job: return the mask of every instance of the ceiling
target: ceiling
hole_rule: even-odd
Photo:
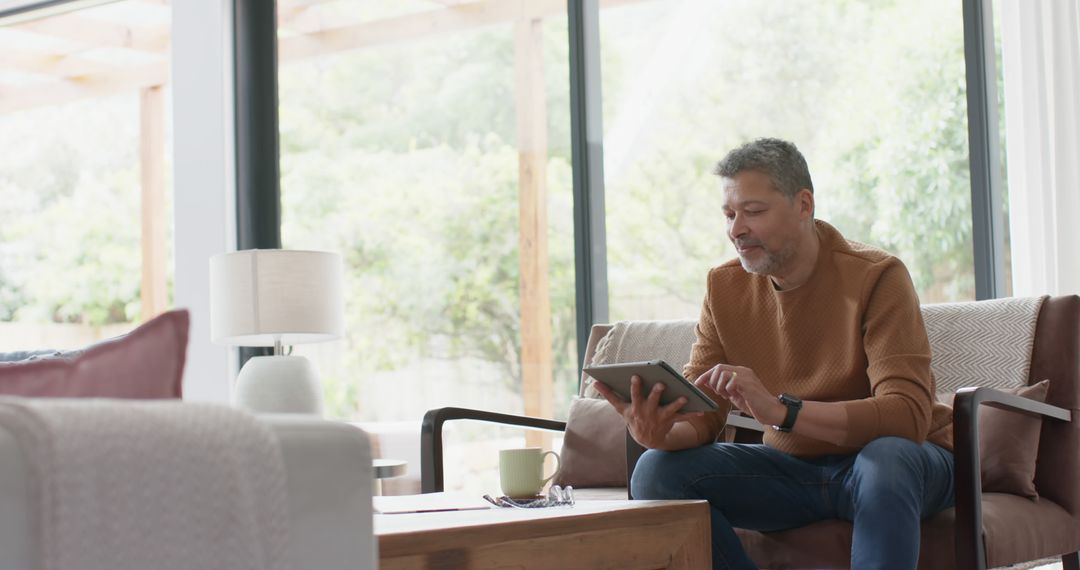
[[[86,0],[54,6],[41,12],[24,13],[0,20],[0,114],[168,84],[171,10],[170,0]],[[526,18],[566,17],[566,0],[301,0],[278,0],[279,59],[283,62],[331,53],[415,39]],[[27,0],[0,0],[0,12],[27,4]],[[606,0],[604,6],[636,0]]]

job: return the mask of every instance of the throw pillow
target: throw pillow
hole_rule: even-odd
[[[78,398],[83,397],[150,399],[179,398],[188,337],[189,317],[187,310],[174,310],[155,317],[126,335],[98,343],[68,357],[27,359],[17,362],[0,362],[0,395],[36,397]]]
[[[983,491],[1012,494],[1037,499],[1038,495],[1034,484],[1034,480],[1042,422],[1040,418],[986,406],[980,406],[978,422],[979,434],[980,467]],[[1036,384],[1003,391],[1044,403],[1049,387],[1049,380],[1044,380]]]
[[[625,426],[623,419],[605,399],[576,398],[571,401],[561,456],[562,468],[553,483],[563,486],[571,485],[577,488],[602,487],[623,487],[627,485]]]

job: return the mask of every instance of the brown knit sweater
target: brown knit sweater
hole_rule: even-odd
[[[807,401],[845,402],[848,415],[847,440],[840,446],[800,435],[766,428],[764,444],[800,457],[853,453],[875,438],[898,435],[918,442],[927,440],[952,450],[951,408],[936,402],[934,379],[930,369],[930,348],[916,293],[905,266],[899,259],[877,248],[849,241],[830,225],[818,220],[815,225],[822,245],[810,280],[793,290],[777,291],[768,276],[745,272],[737,258],[709,271],[707,291],[689,363],[683,372],[691,380],[719,363],[750,367],[773,394],[787,392]],[[714,441],[720,434],[731,406],[726,400],[717,400],[722,409],[691,421],[699,433]]]

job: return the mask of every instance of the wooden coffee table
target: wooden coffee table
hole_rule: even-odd
[[[406,514],[375,515],[375,531],[378,541],[381,570],[517,568],[545,569],[701,569],[711,567],[709,503],[702,501],[582,501],[571,507],[536,509],[504,509]]]

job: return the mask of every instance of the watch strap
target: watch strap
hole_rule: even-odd
[[[802,406],[802,401],[796,397],[785,393],[780,395],[778,399],[787,407],[787,413],[783,422],[780,426],[774,426],[777,430],[785,433],[791,431],[796,421],[799,412]]]

